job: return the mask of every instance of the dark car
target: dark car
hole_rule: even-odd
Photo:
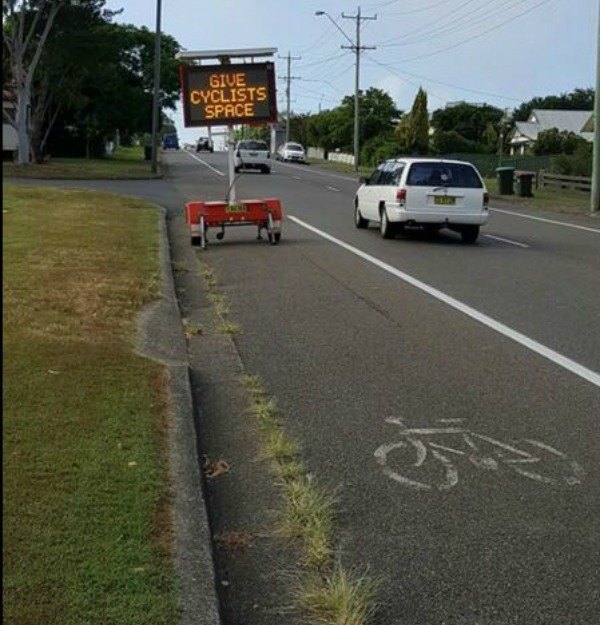
[[[197,142],[196,147],[196,152],[200,152],[200,151],[204,150],[208,151],[212,153],[214,151],[214,147],[213,143],[211,139],[207,137],[200,137]]]
[[[163,141],[163,149],[174,149],[179,150],[179,143],[177,135],[173,134],[164,136]]]

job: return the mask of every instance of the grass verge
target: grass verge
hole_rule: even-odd
[[[301,553],[297,588],[295,600],[298,607],[314,621],[328,625],[365,625],[375,613],[376,582],[366,574],[346,569],[334,559],[335,515],[334,511],[336,496],[319,485],[314,476],[308,472],[297,443],[287,435],[282,425],[275,400],[268,395],[259,377],[254,375],[245,375],[239,380],[250,396],[249,412],[255,416],[261,440],[263,458],[268,461],[283,498],[283,506],[277,530],[283,536],[298,541]],[[223,316],[218,309],[229,311],[225,297],[217,292],[217,281],[213,270],[202,262],[200,274],[204,279],[208,298],[223,321]]]
[[[3,240],[4,281],[3,306],[4,389],[3,440],[4,468],[4,609],[6,622],[22,625],[173,624],[177,613],[175,580],[171,562],[171,525],[166,466],[167,413],[164,368],[134,354],[135,317],[141,306],[159,295],[157,216],[154,208],[139,200],[83,191],[6,185],[4,189]]]
[[[147,179],[161,177],[163,174],[153,174],[150,170],[150,162],[144,160],[143,147],[121,147],[110,157],[99,159],[71,158],[52,158],[47,162],[40,164],[21,165],[10,162],[3,162],[3,177],[54,179]]]
[[[532,188],[533,197],[521,197],[516,194],[508,196],[498,194],[498,183],[496,178],[486,178],[485,182],[491,196],[490,203],[498,202],[507,203],[517,208],[544,210],[560,213],[571,214],[590,215],[590,193],[575,190],[546,187],[537,189]]]

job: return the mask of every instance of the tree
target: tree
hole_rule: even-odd
[[[12,82],[11,86],[15,89],[17,102],[15,119],[10,118],[3,110],[5,120],[15,128],[18,138],[18,160],[20,164],[30,163],[29,124],[28,120],[31,104],[31,91],[36,72],[44,47],[57,15],[65,0],[4,0],[3,5],[3,40],[4,48],[9,58]]]
[[[48,139],[48,149],[56,154],[86,156],[103,154],[105,141],[118,132],[124,144],[131,143],[132,138],[150,130],[152,109],[153,34],[145,28],[111,23],[112,14],[88,15],[86,19],[74,15],[72,20],[65,22],[66,11],[57,23],[62,29],[61,38],[56,40],[55,61],[49,57],[47,71],[51,74],[61,70],[69,74],[68,89],[51,93],[56,106],[60,108],[55,127],[51,129]],[[163,108],[174,109],[179,96],[178,62],[174,59],[180,45],[169,35],[163,34],[161,49],[161,98]],[[52,84],[60,84],[55,79]]]
[[[420,154],[424,154],[428,151],[429,139],[429,118],[427,110],[427,96],[425,91],[420,87],[415,98],[410,114],[409,129],[409,141],[411,151]]]
[[[492,123],[488,121],[482,135],[482,140],[485,145],[492,151],[498,148],[498,133]]]
[[[556,128],[553,128],[540,132],[537,137],[534,147],[534,151],[536,155],[573,154],[579,146],[587,144],[586,140],[572,132],[564,131],[560,131]]]
[[[432,124],[436,131],[448,132],[453,131],[458,133],[466,140],[479,144],[478,151],[490,149],[482,139],[488,125],[491,124],[494,128],[498,127],[504,115],[501,109],[488,105],[478,106],[465,103],[434,111],[432,117]]]

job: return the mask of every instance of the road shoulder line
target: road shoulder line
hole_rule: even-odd
[[[567,222],[540,217],[503,209],[490,207],[489,210],[492,211],[510,215],[518,216],[524,218],[533,220],[576,229],[600,234],[600,229],[584,226]]]
[[[224,173],[212,166],[208,163],[202,159],[193,154],[187,150],[183,151],[190,156],[192,158],[196,160],[214,172],[221,176],[225,176],[225,173]]]

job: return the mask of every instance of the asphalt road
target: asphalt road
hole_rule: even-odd
[[[368,569],[382,580],[379,622],[383,625],[591,625],[600,623],[600,448],[598,430],[600,411],[600,220],[532,212],[537,219],[494,210],[476,246],[463,245],[453,232],[430,237],[417,233],[383,241],[375,227],[365,232],[353,227],[352,197],[358,183],[352,177],[311,167],[276,163],[271,175],[243,174],[237,185],[238,197],[279,197],[286,213],[281,245],[273,247],[255,240],[255,229],[230,229],[219,243],[211,230],[209,251],[199,253],[212,267],[231,304],[232,317],[245,331],[235,342],[246,371],[261,375],[269,392],[276,396],[288,429],[300,440],[308,465],[323,483],[340,488],[339,545],[343,562]],[[112,185],[168,205],[172,221],[179,220],[184,199],[223,199],[228,186],[225,154],[168,153],[170,180]]]
[[[340,543],[345,562],[368,568],[383,580],[380,618],[382,624],[587,625],[600,622],[600,510],[598,420],[600,416],[600,331],[600,222],[594,219],[536,214],[563,225],[495,211],[476,246],[463,245],[453,232],[432,238],[416,233],[385,242],[374,227],[367,232],[354,229],[351,203],[357,184],[353,177],[309,167],[276,163],[270,176],[252,173],[242,175],[237,185],[237,197],[279,197],[286,212],[282,241],[277,248],[256,242],[254,229],[230,229],[221,243],[212,239],[206,255],[232,303],[232,315],[245,329],[237,345],[247,370],[260,374],[279,402],[291,431],[299,437],[310,466],[327,485],[341,486]],[[225,154],[170,155],[172,182],[184,197],[222,200],[228,187]],[[447,304],[433,288],[529,339],[533,346],[553,350],[548,357]],[[348,249],[299,224],[293,217],[354,248]],[[418,287],[406,282],[406,275],[419,281]]]

